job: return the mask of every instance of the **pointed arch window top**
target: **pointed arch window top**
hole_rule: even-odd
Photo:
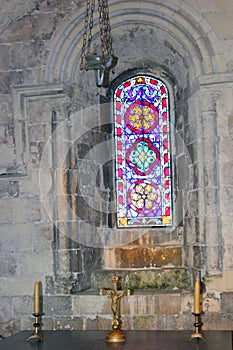
[[[123,81],[115,90],[114,97],[115,135],[116,159],[116,165],[115,169],[116,175],[117,213],[117,223],[118,227],[146,226],[172,226],[172,220],[171,166],[169,111],[168,89],[165,84],[160,80],[147,75],[139,75]]]

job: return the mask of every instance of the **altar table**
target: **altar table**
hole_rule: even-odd
[[[107,331],[43,331],[42,333],[44,338],[43,342],[37,343],[31,343],[26,340],[31,334],[33,332],[27,331],[23,331],[0,341],[0,350],[108,350],[112,349],[127,350],[232,350],[232,331],[209,331],[203,332],[206,341],[197,341],[195,340],[189,341],[189,338],[192,331],[124,331],[126,338],[126,342],[122,343],[106,343],[105,338],[108,333]]]

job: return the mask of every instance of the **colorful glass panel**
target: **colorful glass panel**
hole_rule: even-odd
[[[147,226],[172,226],[172,220],[171,166],[170,141],[169,109],[168,92],[166,85],[158,79],[153,78],[149,76],[140,75],[129,79],[123,82],[115,89],[114,98],[116,161],[117,217],[117,223],[118,227]]]

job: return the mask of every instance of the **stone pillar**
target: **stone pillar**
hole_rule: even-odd
[[[202,135],[202,147],[198,150],[202,151],[202,155],[203,172],[199,177],[199,212],[198,214],[201,224],[199,236],[194,247],[194,251],[200,255],[199,260],[201,262],[201,266],[196,266],[199,268],[204,268],[209,275],[215,275],[221,273],[222,269],[222,239],[220,229],[219,191],[219,183],[218,179],[219,175],[219,157],[218,144],[219,142],[217,126],[216,99],[219,95],[213,90],[202,88],[200,94],[202,97],[201,103],[202,109],[201,119]],[[205,263],[205,267],[202,266],[203,262]]]

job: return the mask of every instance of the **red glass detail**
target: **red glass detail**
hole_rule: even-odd
[[[118,203],[122,205],[123,203],[123,196],[121,194],[118,198]]]
[[[123,192],[123,184],[124,183],[120,182],[118,184],[118,190],[121,192]]]
[[[163,143],[164,150],[168,149],[168,141],[166,138]]]
[[[168,153],[164,154],[164,163],[167,163],[169,158],[168,159],[168,154],[166,154]]]
[[[167,105],[167,100],[168,99],[164,98],[162,100],[162,108],[165,108]]]
[[[123,86],[125,88],[129,87],[131,84],[130,80],[129,82],[124,83]]]
[[[165,85],[161,86],[160,90],[162,94],[166,93],[166,88],[163,86]]]
[[[163,132],[165,135],[168,131],[167,125],[163,126]]]
[[[167,112],[164,112],[162,118],[162,119],[164,123],[167,119]]]
[[[119,140],[117,143],[117,149],[118,151],[122,151],[122,144]]]
[[[118,176],[119,178],[123,178],[123,174],[122,169],[118,169]]]
[[[164,169],[164,174],[165,176],[169,176],[169,169],[170,168],[166,167]]]
[[[152,79],[150,79],[150,83],[155,86],[159,85],[158,84],[158,82],[156,80]]]
[[[117,114],[116,117],[116,122],[119,124],[121,124],[121,115]]]
[[[122,164],[122,156],[118,156],[117,160],[118,164]]]
[[[116,104],[116,109],[120,111],[121,111],[121,102],[117,101]]]
[[[117,136],[121,137],[122,136],[122,132],[121,128],[117,128]]]
[[[165,207],[165,214],[166,216],[170,216],[170,207]]]
[[[119,89],[116,91],[116,95],[119,99],[121,94],[121,89]]]
[[[166,180],[164,184],[165,189],[169,189],[170,185],[169,180]]]

